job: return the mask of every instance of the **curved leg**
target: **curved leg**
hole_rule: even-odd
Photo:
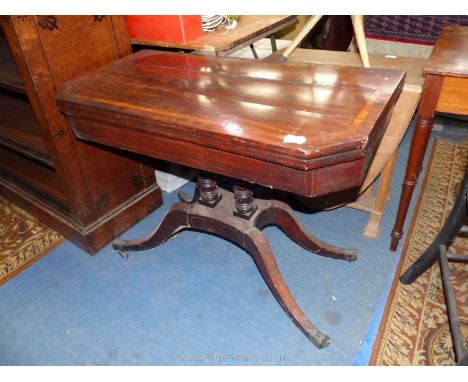
[[[330,343],[330,338],[319,331],[309,320],[297,303],[288,288],[281,274],[266,238],[257,228],[252,228],[245,234],[245,248],[252,256],[258,268],[269,288],[279,304],[295,324],[318,348],[322,348],[326,346]]]
[[[448,247],[460,230],[464,223],[467,216],[467,203],[468,181],[468,171],[467,171],[460,191],[451,212],[438,235],[426,250],[410,268],[400,277],[400,281],[405,284],[410,284],[418,277],[433,265],[435,261],[439,258],[439,247],[442,243]]]
[[[267,225],[272,224],[277,226],[292,240],[307,250],[321,256],[350,261],[356,260],[357,256],[357,251],[353,249],[348,249],[332,246],[325,243],[314,237],[307,229],[294,215],[294,213],[288,205],[280,201],[272,200],[266,209],[259,214],[254,225],[259,229],[263,229]]]
[[[113,248],[124,253],[127,251],[134,251],[150,249],[159,245],[164,242],[179,229],[187,226],[187,219],[186,204],[178,203],[173,205],[167,213],[158,227],[150,234],[142,238],[133,240],[114,240],[112,244]]]
[[[167,240],[173,233],[182,228],[193,229],[212,233],[236,243],[249,252],[272,293],[277,301],[295,324],[318,348],[322,348],[330,344],[330,338],[322,333],[312,324],[296,302],[278,268],[273,254],[266,238],[259,229],[255,227],[251,221],[233,215],[229,198],[224,197],[216,208],[198,203],[191,204],[179,203],[172,206],[157,229],[149,235],[143,238],[135,240],[115,240],[113,244],[114,249],[121,251],[132,251],[148,249],[156,246]],[[278,202],[272,202],[273,210],[278,209],[287,210],[289,214],[271,213],[272,216],[283,216],[283,220],[292,219],[302,230],[306,229],[293,219],[288,205]],[[313,240],[315,250],[322,251],[321,246],[317,247],[319,241]],[[264,206],[264,212],[269,210],[269,203]],[[270,214],[266,212],[264,220],[268,220]],[[300,237],[296,241],[301,242]],[[311,244],[305,241],[306,245]],[[272,221],[276,221],[273,217]]]
[[[252,257],[269,288],[279,304],[297,326],[318,348],[322,348],[326,346],[330,343],[330,338],[319,331],[309,320],[298,305],[288,288],[286,283],[283,278],[277,265],[273,254],[266,238],[256,227],[246,227],[244,219],[230,217],[223,221],[216,217],[209,216],[206,209],[202,209],[198,210],[195,208],[188,213],[188,221],[187,228],[212,233],[229,240],[237,244],[246,250]]]

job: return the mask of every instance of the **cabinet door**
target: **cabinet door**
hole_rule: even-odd
[[[26,91],[39,122],[50,156],[58,175],[74,218],[80,225],[86,226],[123,205],[136,195],[155,184],[154,171],[125,153],[112,151],[106,148],[93,146],[80,141],[75,138],[63,115],[59,111],[55,102],[56,89],[65,82],[90,73],[130,53],[131,49],[124,17],[117,16],[10,16],[5,24],[5,31],[8,38],[15,41],[18,48],[13,51],[20,72],[25,80]]]
[[[1,182],[14,187],[22,194],[28,194],[37,198],[46,204],[64,214],[69,216],[68,204],[34,114],[28,99],[23,81],[18,71],[5,35],[0,23],[0,170]]]

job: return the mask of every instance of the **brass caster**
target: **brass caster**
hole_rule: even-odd
[[[123,250],[118,250],[118,254],[123,258],[126,260],[128,259],[129,255],[127,251]]]

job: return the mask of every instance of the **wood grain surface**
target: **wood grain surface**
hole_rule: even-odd
[[[173,48],[202,51],[217,52],[229,51],[232,52],[235,47],[240,48],[246,45],[245,43],[252,40],[256,40],[274,33],[296,22],[298,17],[290,15],[259,16],[251,15],[242,15],[239,20],[236,28],[228,31],[221,29],[211,32],[206,32],[196,39],[184,42],[158,41],[154,40],[150,41],[135,39],[131,39],[132,44],[160,47]]]
[[[405,71],[291,63],[270,63],[228,58],[148,51],[141,51],[86,77],[67,83],[58,90],[58,105],[72,120],[72,126],[78,137],[195,167],[212,171],[216,168],[222,174],[254,180],[255,167],[234,171],[233,167],[214,163],[241,158],[247,167],[254,165],[270,169],[270,174],[261,174],[267,185],[281,185],[271,174],[287,169],[296,175],[289,180],[290,185],[278,188],[289,190],[294,182],[294,190],[309,195],[319,191],[303,188],[323,181],[321,194],[332,188],[349,186],[350,177],[354,184],[361,180],[386,127],[391,110],[403,86]],[[320,169],[312,183],[308,170]],[[142,140],[138,147],[129,147],[131,139]],[[209,150],[217,159],[208,160],[205,155]],[[280,170],[271,170],[272,165],[282,166]],[[344,165],[334,170],[328,168],[339,164]]]
[[[405,70],[406,74],[404,88],[410,90],[421,92],[424,81],[423,69],[427,63],[427,59],[410,57],[392,56],[369,55],[369,60],[371,68],[383,68],[390,69]],[[288,59],[289,62],[298,62],[320,64],[332,64],[349,66],[362,67],[362,62],[359,53],[311,49],[303,49],[297,48]],[[281,54],[283,50],[281,49],[270,56],[273,61],[273,56]],[[270,58],[266,58],[268,61]]]
[[[83,16],[0,16],[0,192],[8,199],[29,212],[89,252],[94,253],[161,204],[161,194],[156,182],[153,168],[142,164],[136,156],[82,142],[76,139],[63,115],[59,112],[56,102],[56,90],[62,83],[91,73],[103,66],[132,53],[124,16]]]
[[[468,26],[451,25],[443,28],[441,33],[430,56],[427,64],[424,70],[426,74],[434,74],[459,77],[468,77]]]

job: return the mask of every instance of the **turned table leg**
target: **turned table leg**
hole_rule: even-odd
[[[403,233],[403,227],[413,192],[417,182],[419,174],[422,168],[422,164],[432,129],[438,99],[443,80],[443,76],[427,75],[424,86],[414,133],[412,140],[401,197],[394,227],[391,235],[392,237],[390,251],[396,251],[399,241],[402,237]]]
[[[261,231],[266,225],[273,224],[278,226],[294,241],[308,250],[319,255],[350,261],[356,260],[357,254],[355,250],[336,247],[324,243],[312,236],[302,224],[293,216],[293,212],[287,204],[274,200],[254,199],[252,191],[245,185],[235,185],[233,193],[217,187],[216,182],[209,177],[199,176],[193,198],[181,194],[182,202],[174,204],[168,212],[157,229],[149,235],[141,239],[133,240],[114,240],[113,247],[126,257],[127,252],[148,249],[163,243],[173,234],[182,229],[191,229],[215,234],[238,245],[250,254],[269,288],[279,304],[299,329],[319,348],[327,346],[330,342],[330,338],[315,327],[298,305],[281,274],[267,239]]]

